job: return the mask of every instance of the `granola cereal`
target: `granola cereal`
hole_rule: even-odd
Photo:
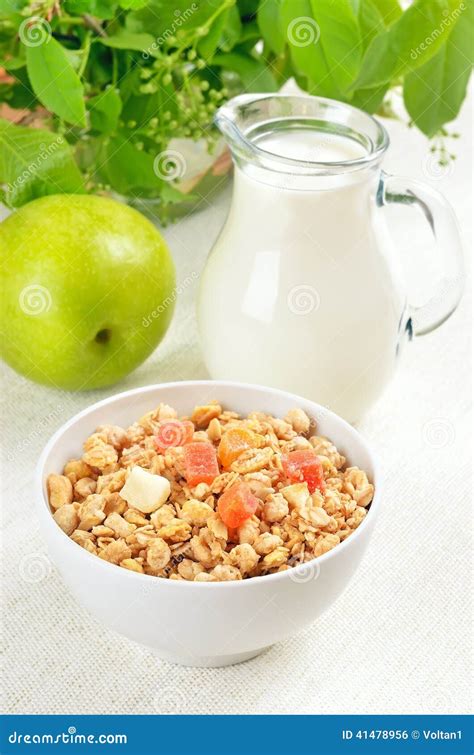
[[[363,470],[349,465],[330,439],[317,434],[317,423],[297,406],[281,418],[254,411],[244,417],[214,401],[196,407],[190,417],[179,418],[175,409],[163,403],[126,429],[113,425],[102,425],[85,441],[83,457],[69,460],[60,474],[50,474],[46,483],[53,519],[78,546],[128,571],[181,581],[211,582],[247,579],[283,571],[321,556],[349,537],[365,518],[374,496],[374,487]]]

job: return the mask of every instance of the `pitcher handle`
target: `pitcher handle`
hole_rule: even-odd
[[[443,264],[444,274],[439,281],[434,295],[424,304],[418,307],[410,307],[410,315],[414,335],[424,335],[431,332],[445,322],[456,309],[461,299],[465,278],[461,236],[453,209],[442,194],[423,182],[409,178],[398,177],[382,172],[376,203],[380,206],[394,203],[399,204],[413,205],[421,209],[431,228]]]

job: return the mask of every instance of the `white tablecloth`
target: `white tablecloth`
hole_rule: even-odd
[[[4,612],[6,711],[13,713],[141,714],[160,713],[462,713],[470,711],[470,589],[469,566],[471,481],[469,456],[470,398],[469,390],[470,310],[467,294],[458,311],[440,330],[409,345],[396,378],[360,428],[383,458],[386,471],[386,494],[378,525],[361,568],[343,596],[310,629],[249,662],[224,669],[190,669],[163,663],[151,652],[103,628],[74,602],[48,559],[35,516],[32,481],[34,465],[44,442],[65,420],[94,401],[121,390],[160,381],[206,377],[197,340],[194,312],[196,280],[185,286],[168,336],[153,356],[120,385],[93,393],[65,394],[36,385],[5,369],[2,412],[5,443],[3,514],[4,577],[3,586]],[[447,194],[456,209],[468,250],[470,246],[470,110],[466,105],[456,128],[463,136],[453,144],[459,158],[448,169],[438,169],[421,135],[399,123],[387,123],[393,142],[385,163],[386,170],[424,179]],[[230,196],[230,186],[211,207],[164,231],[176,260],[180,282],[201,271],[208,250],[223,221]],[[421,296],[430,262],[414,265],[415,254],[429,248],[423,222],[408,209],[394,217],[401,254],[412,275],[410,291]]]

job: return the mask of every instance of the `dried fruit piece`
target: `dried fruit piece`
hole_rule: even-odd
[[[246,483],[237,482],[224,492],[219,499],[218,504],[218,512],[223,522],[230,528],[236,528],[240,526],[255,513],[259,503],[259,499],[254,496]]]
[[[191,441],[194,433],[194,425],[191,421],[187,420],[180,421],[175,419],[171,419],[159,423],[158,427],[155,433],[155,444],[159,453],[164,453],[169,448],[182,446]]]
[[[159,475],[155,475],[140,467],[133,467],[125,484],[120,492],[120,496],[132,507],[143,513],[150,513],[155,511],[163,505],[169,497],[171,489],[169,481],[165,478]]]
[[[210,484],[215,478],[219,474],[219,470],[215,448],[210,443],[204,442],[193,442],[184,446],[185,477],[188,484],[192,487],[204,482]]]
[[[317,488],[324,492],[324,476],[322,464],[313,450],[297,450],[282,456],[282,463],[285,474],[290,482],[306,482],[310,493],[314,493]]]
[[[220,462],[225,468],[229,468],[234,461],[238,458],[243,451],[257,447],[258,445],[255,435],[252,431],[242,427],[236,427],[230,429],[225,432],[219,444],[218,451],[218,457]]]
[[[55,521],[72,539],[90,553],[126,569],[156,577],[182,581],[213,581],[252,578],[286,570],[323,554],[351,535],[364,519],[375,491],[365,472],[356,467],[347,467],[346,460],[329,440],[321,436],[310,436],[312,421],[301,409],[290,410],[284,419],[253,411],[245,419],[213,402],[197,407],[192,417],[179,417],[174,409],[164,404],[124,431],[116,425],[102,425],[85,443],[86,456],[96,467],[76,458],[67,463],[62,476],[53,474],[48,480],[48,492]]]

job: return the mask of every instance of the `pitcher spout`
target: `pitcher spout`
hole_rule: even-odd
[[[258,103],[265,95],[240,95],[230,100],[224,105],[219,108],[214,117],[214,123],[221,132],[234,155],[238,154],[247,159],[251,159],[255,151],[254,146],[246,134],[246,124],[251,114],[252,104]],[[258,115],[258,107],[253,114]]]

